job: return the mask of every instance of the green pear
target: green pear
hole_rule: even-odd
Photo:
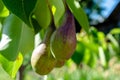
[[[56,65],[55,67],[58,68],[62,67],[63,66],[64,66],[66,60],[57,60]]]
[[[44,43],[42,43],[36,48],[35,49],[33,52],[31,59],[31,63],[33,68],[35,72],[41,75],[45,75],[52,71],[52,70],[55,66],[56,65],[56,61],[54,57],[52,55],[49,49],[49,47],[46,47],[48,46]]]
[[[33,51],[31,59],[31,63],[32,67],[36,73],[40,74],[41,75],[45,75],[51,72],[55,66],[56,64],[56,60],[54,56],[52,54],[50,50],[50,38],[53,32],[54,32],[54,28],[53,27],[49,27],[46,33],[45,37],[42,42],[41,42],[39,46],[36,47]]]

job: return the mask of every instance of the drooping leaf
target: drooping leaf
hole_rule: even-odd
[[[33,11],[37,0],[2,0],[6,7],[13,13],[24,21],[24,22],[30,26],[31,26],[31,22],[30,18],[32,11]]]
[[[67,3],[70,9],[77,20],[83,29],[88,33],[89,31],[89,24],[88,19],[84,11],[81,7],[78,1],[76,0],[66,0]]]
[[[114,38],[112,34],[108,34],[107,37],[116,48],[119,48],[119,44],[115,38],[115,36]]]
[[[23,55],[23,56],[28,53],[32,51],[34,47],[34,35],[35,35],[33,30],[30,28],[25,24],[23,24],[22,29],[21,35],[20,39],[19,50]]]
[[[52,12],[54,16],[55,25],[58,26],[61,24],[59,22],[63,15],[65,11],[64,5],[62,1],[64,0],[49,0],[52,10]]]
[[[104,51],[102,47],[100,45],[99,49],[99,53],[100,61],[103,67],[104,65],[104,67],[107,66],[107,64]]]
[[[21,34],[22,27],[23,23],[18,17],[13,14],[12,14],[8,16],[5,21],[3,25],[2,37],[0,43],[0,52],[3,56],[9,60],[15,60],[18,55],[19,45]]]
[[[49,25],[51,21],[51,16],[49,8],[47,2],[47,0],[38,0],[36,4],[36,5],[35,9],[33,13],[35,14],[35,17],[40,26],[40,27],[45,28],[47,28]]]
[[[19,55],[17,57],[15,61],[10,61],[5,58],[5,57],[0,54],[0,63],[5,71],[13,78],[15,78],[16,74],[18,71],[18,70],[20,67],[23,61],[23,57],[21,53],[19,53]]]

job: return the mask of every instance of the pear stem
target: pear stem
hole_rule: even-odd
[[[48,9],[49,8],[52,19],[48,28],[44,37],[43,42],[47,43],[45,44],[50,44],[50,38],[52,34],[55,30],[56,29],[55,26],[54,21],[54,17],[52,13],[52,12],[49,1],[47,0],[46,0],[48,5]]]
[[[51,24],[48,28],[45,34],[43,41],[45,43],[48,45],[50,42],[51,35],[52,35],[55,30],[55,27],[52,26],[54,26],[52,22]]]

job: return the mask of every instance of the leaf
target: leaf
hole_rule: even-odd
[[[0,12],[3,10],[4,6],[2,2],[2,0],[0,0]]]
[[[32,29],[30,28],[25,24],[16,16],[13,14],[12,14],[8,16],[5,21],[3,25],[2,38],[0,42],[0,62],[2,65],[2,66],[7,73],[12,77],[15,77],[16,74],[23,61],[22,53],[23,55],[23,56],[27,53],[31,52],[34,46],[34,33]]]
[[[7,9],[4,5],[2,1],[3,0],[0,0],[0,17],[5,17],[9,15],[9,11]]]
[[[116,48],[119,48],[119,44],[115,38],[115,36],[114,38],[112,34],[108,34],[107,37]]]
[[[10,14],[9,13],[8,9],[4,6],[3,10],[0,12],[0,17],[6,17]]]
[[[113,34],[120,34],[120,28],[115,28],[111,30],[110,33]]]
[[[39,24],[37,20],[33,18],[32,17],[32,22],[35,34],[37,34],[42,28]]]
[[[94,67],[96,66],[97,60],[97,54],[91,51],[90,52],[90,58],[88,64],[89,66],[93,68]]]
[[[21,34],[20,40],[19,44],[20,42],[19,47],[19,51],[24,55],[32,51],[34,47],[34,35],[35,35],[33,30],[27,26],[28,25],[23,24]]]
[[[79,63],[82,62],[84,56],[85,48],[84,44],[82,42],[78,41],[77,40],[77,44],[76,49],[73,55],[72,54],[72,59],[77,65],[81,64]]]
[[[36,4],[36,5],[35,9],[33,13],[35,14],[36,19],[38,22],[40,26],[40,27],[45,28],[47,28],[49,25],[51,21],[51,16],[48,5],[46,0],[38,0]]]
[[[1,40],[2,30],[2,23],[0,21],[0,38]]]
[[[62,1],[64,0],[49,0],[52,10],[54,17],[55,25],[58,26],[61,24],[59,22],[60,20],[64,14],[65,10],[63,2]]]
[[[84,54],[83,62],[86,64],[88,64],[91,57],[90,50],[87,48],[86,47]]]
[[[67,4],[75,17],[83,29],[88,33],[89,31],[89,22],[87,16],[84,11],[81,7],[78,1],[76,0],[66,0],[67,2]]]
[[[104,51],[102,47],[100,45],[99,50],[99,55],[102,66],[105,66],[103,67],[107,66],[107,64]]]
[[[31,22],[30,24],[31,21],[30,18],[32,11],[33,11],[37,0],[11,0],[13,1],[9,0],[2,0],[6,7],[13,13],[21,19],[27,24],[30,26],[31,26]]]
[[[2,38],[0,42],[0,52],[3,56],[9,60],[15,60],[18,55],[19,45],[21,34],[22,27],[23,23],[18,17],[13,14],[12,14],[8,16],[5,21],[3,25]]]
[[[19,54],[15,61],[10,61],[5,58],[5,57],[0,54],[0,63],[5,71],[13,78],[15,78],[17,72],[21,65],[23,61],[23,57],[21,53],[19,53]]]

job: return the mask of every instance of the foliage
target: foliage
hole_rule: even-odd
[[[108,63],[110,59],[114,56],[118,56],[119,59],[120,50],[118,49],[120,48],[119,41],[120,35],[119,31],[120,29],[118,28],[116,28],[110,31],[111,32],[106,35],[102,32],[97,31],[94,27],[91,27],[90,30],[90,35],[88,35],[83,31],[81,31],[81,32],[77,34],[78,40],[78,41],[75,53],[73,54],[72,58],[75,63],[79,65],[81,62],[87,64],[92,67],[98,66],[95,64],[97,64],[99,60],[100,64],[101,65],[105,68],[109,67],[108,66]],[[118,37],[115,37],[116,36]]]

